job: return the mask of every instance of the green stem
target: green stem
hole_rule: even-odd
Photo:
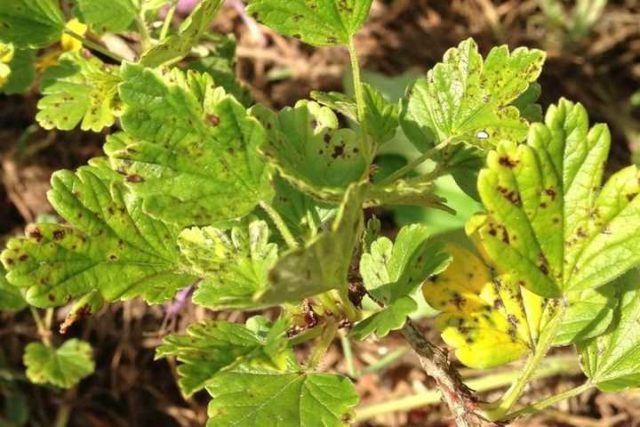
[[[593,387],[593,384],[586,382],[586,383],[561,393],[528,405],[520,409],[509,414],[504,418],[510,420],[525,415],[536,413],[550,406],[565,400],[583,393]]]
[[[401,168],[396,171],[379,182],[378,185],[382,186],[393,182],[396,180],[401,178],[412,171],[418,166],[427,160],[432,158],[442,150],[446,146],[450,143],[450,139],[448,139],[428,150],[418,157],[409,162],[408,164]]]
[[[364,116],[365,112],[364,97],[361,80],[361,74],[358,56],[357,52],[353,38],[352,38],[349,43],[348,47],[350,56],[353,79],[354,91],[356,102],[358,118],[362,123]]]
[[[347,335],[342,334],[340,338],[346,365],[348,375],[352,378],[357,378],[359,375],[355,368],[353,354],[352,350],[351,343]]]
[[[262,208],[269,216],[274,223],[289,248],[294,249],[298,247],[298,243],[281,216],[271,205],[261,200],[260,205]]]
[[[555,338],[564,313],[565,307],[561,304],[552,318],[545,327],[540,335],[533,355],[529,358],[516,382],[511,386],[499,401],[493,404],[489,404],[485,412],[485,416],[491,420],[502,420],[521,396],[525,387],[531,379],[552,345]]]
[[[71,408],[69,404],[63,403],[59,408],[56,415],[56,418],[54,422],[54,427],[66,427],[68,423],[71,412]]]
[[[143,14],[139,14],[141,15],[136,16],[136,23],[141,39],[141,46],[143,52],[147,51],[151,45],[151,38],[148,30],[146,24]]]
[[[35,322],[37,327],[37,331],[43,343],[48,346],[51,346],[50,336],[50,330],[46,327],[44,322],[38,311],[34,306],[30,306],[30,311],[33,318]]]
[[[167,35],[176,10],[177,5],[177,1],[175,1],[168,11],[162,26],[159,38],[159,40],[163,40],[165,39]]]
[[[69,29],[65,28],[64,33],[80,41],[83,45],[89,49],[96,51],[118,62],[124,62],[125,58],[117,54],[112,52],[100,45]]]
[[[318,326],[319,327],[314,327],[306,330],[296,335],[289,339],[289,342],[292,347],[302,344],[306,342],[314,339],[318,337],[322,334],[322,328]]]
[[[319,364],[333,341],[338,330],[338,323],[329,317],[322,331],[319,341],[313,349],[307,364],[307,368],[311,370],[315,369]]]
[[[356,410],[355,422],[361,422],[370,419],[374,417],[392,412],[407,411],[429,405],[440,403],[441,399],[441,391],[433,389],[423,392],[395,400],[384,402],[363,407]],[[500,372],[465,381],[468,387],[478,392],[483,392],[493,390],[510,384],[520,376],[520,370],[510,370],[512,371]],[[564,373],[577,373],[579,369],[574,359],[563,356],[559,357],[547,359],[545,362],[535,374],[535,378],[545,378]]]

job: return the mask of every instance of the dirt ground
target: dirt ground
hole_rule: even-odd
[[[628,164],[640,148],[640,107],[632,108],[631,95],[640,89],[640,0],[610,0],[603,13],[586,34],[570,35],[562,22],[556,22],[541,10],[540,1],[455,0],[451,1],[391,0],[375,2],[371,20],[356,39],[365,69],[393,76],[409,71],[424,72],[436,63],[447,49],[472,36],[484,53],[497,44],[543,48],[549,55],[541,78],[544,106],[563,96],[585,104],[593,121],[609,122],[614,138],[610,167]],[[37,335],[29,313],[0,314],[0,385],[4,376],[18,376],[18,388],[26,398],[31,415],[30,426],[49,426],[62,408],[71,410],[70,426],[200,426],[206,418],[206,395],[197,395],[188,401],[182,398],[174,382],[175,366],[166,361],[153,362],[154,349],[166,333],[182,329],[192,321],[218,315],[189,305],[177,317],[168,315],[163,307],[149,307],[138,301],[109,306],[98,317],[76,324],[67,334],[90,340],[94,347],[97,364],[96,374],[83,381],[75,391],[63,392],[32,386],[20,379],[22,348]],[[51,172],[61,168],[75,168],[100,153],[103,136],[72,132],[47,132],[33,125],[37,95],[0,97],[0,160],[3,174],[0,189],[0,235],[4,239],[21,232],[25,224],[52,213],[45,197]],[[249,30],[234,8],[225,8],[215,23],[216,30],[235,33],[238,40],[238,73],[250,87],[256,100],[277,108],[309,96],[310,90],[341,90],[348,58],[347,51],[337,48],[315,49],[260,27],[258,32]],[[371,372],[359,375],[357,385],[364,405],[386,402],[426,391],[431,385],[400,337],[392,335],[382,342],[353,344],[354,362],[357,372],[394,355],[393,361]],[[540,426],[640,426],[640,395],[634,392],[609,396],[591,392],[517,425]],[[381,415],[360,424],[364,426],[429,426],[452,425],[445,409],[438,404]],[[527,392],[527,399],[540,398],[578,384],[581,375],[571,371],[535,382]],[[321,367],[348,372],[340,342],[335,343]],[[436,342],[439,338],[427,319],[421,323]],[[223,316],[239,321],[247,314],[227,313]],[[64,318],[64,310],[58,310],[57,320]],[[497,396],[494,392],[484,395],[488,399]],[[472,377],[478,372],[465,372]]]

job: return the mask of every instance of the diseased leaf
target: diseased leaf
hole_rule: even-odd
[[[351,129],[339,128],[338,119],[333,111],[314,102],[303,100],[298,102],[294,108],[286,107],[278,114],[258,104],[251,111],[262,123],[267,130],[268,142],[261,147],[261,151],[267,159],[274,163],[281,175],[296,187],[321,199],[340,200],[349,185],[362,179],[368,168],[367,161],[360,149],[360,135]]]
[[[92,349],[89,343],[76,339],[66,340],[59,348],[54,348],[39,342],[32,342],[26,346],[23,360],[26,367],[26,374],[30,381],[37,384],[49,384],[62,388],[71,388],[81,380],[94,372],[95,366],[92,355]]]
[[[550,107],[544,124],[536,123],[532,125],[526,146],[505,142],[488,155],[487,168],[481,171],[479,178],[479,192],[484,205],[489,213],[480,231],[485,249],[494,262],[499,266],[518,275],[528,289],[542,296],[555,297],[563,293],[597,288],[611,281],[640,262],[640,196],[640,174],[635,166],[618,171],[601,189],[601,181],[610,143],[610,135],[605,125],[597,125],[589,129],[587,114],[581,105],[561,100],[559,105]]]
[[[428,228],[422,224],[402,227],[393,244],[387,237],[378,238],[371,246],[370,251],[362,255],[360,263],[360,273],[363,278],[365,287],[375,300],[384,305],[383,309],[360,322],[353,328],[353,335],[358,339],[363,339],[372,334],[381,337],[386,336],[390,331],[400,329],[406,321],[408,315],[417,309],[417,305],[412,296],[418,288],[427,278],[444,270],[451,260],[442,243],[429,240]]]
[[[354,122],[358,122],[357,115],[357,106],[355,101],[352,97],[340,92],[333,92],[312,91],[310,95],[312,99],[321,105],[329,108],[341,114]]]
[[[223,4],[223,0],[202,0],[198,4],[187,18],[182,23],[177,34],[171,35],[166,38],[143,54],[140,60],[141,64],[147,67],[154,68],[167,63],[175,62],[185,57],[196,44],[201,35],[208,30],[210,24],[220,8]]]
[[[286,181],[278,176],[274,177],[274,185],[276,192],[272,202],[272,206],[282,218],[288,228],[296,238],[304,242],[308,241],[317,235],[324,226],[329,224],[331,219],[335,216],[337,210],[335,206],[318,202],[314,199],[293,187]]]
[[[72,130],[79,124],[82,130],[98,132],[104,128],[113,125],[119,109],[117,94],[117,86],[120,82],[117,69],[103,63],[98,59],[94,57],[87,58],[79,53],[68,53],[61,56],[59,64],[48,69],[43,77],[41,85],[41,91],[44,96],[38,103],[39,112],[35,118],[44,129]]]
[[[579,343],[578,348],[581,354],[581,363],[584,371],[591,381],[600,389],[607,392],[619,391],[640,386],[640,330],[638,326],[640,319],[640,275],[637,270],[634,270],[622,277],[620,283],[621,295],[617,309],[617,319],[608,332],[594,339]]]
[[[139,2],[132,0],[111,0],[107,1],[101,0],[75,0],[83,22],[89,25],[92,31],[96,33],[113,32],[121,32],[127,30],[133,23],[138,13],[136,5]]]
[[[114,169],[125,175],[127,184],[135,193],[144,197],[144,208],[149,214],[183,226],[220,224],[246,215],[253,210],[260,200],[269,199],[272,194],[266,166],[256,150],[265,140],[264,130],[256,120],[248,115],[244,107],[220,88],[213,88],[209,75],[173,70],[166,74],[126,63],[122,68],[123,82],[120,86],[120,95],[124,105],[124,113],[121,120],[124,132],[110,137],[105,148]]]
[[[308,243],[304,247],[292,250],[282,256],[269,273],[269,286],[263,293],[256,296],[256,301],[261,304],[269,304],[274,305],[286,302],[298,302],[305,298],[325,292],[332,289],[347,290],[347,275],[356,243],[356,239],[363,224],[362,210],[363,196],[363,186],[354,184],[349,189],[332,225],[331,230],[324,232]]]
[[[16,311],[25,308],[27,304],[18,288],[10,284],[5,277],[6,272],[5,269],[0,267],[0,310],[7,310]]]
[[[363,120],[366,127],[367,134],[371,136],[377,144],[381,144],[385,143],[395,136],[399,123],[398,119],[399,113],[399,105],[390,102],[385,99],[381,92],[371,85],[363,83],[364,107],[364,116]]]
[[[13,0],[4,2],[0,10],[0,41],[11,43],[17,48],[41,48],[52,44],[59,40],[65,25],[62,12],[56,0]]]
[[[503,46],[492,49],[484,61],[478,50],[476,43],[470,38],[445,53],[443,60],[427,73],[426,78],[418,79],[413,88],[406,104],[402,124],[406,134],[419,150],[424,151],[445,140],[463,142],[483,148],[495,147],[501,139],[516,141],[523,140],[527,134],[528,124],[520,115],[518,108],[510,104],[518,99],[539,76],[545,56],[543,52],[535,49],[519,48],[510,53],[507,47]]]
[[[241,364],[260,364],[277,368],[283,368],[289,355],[287,351],[287,341],[284,335],[286,324],[280,321],[271,328],[257,329],[248,322],[247,326],[224,321],[209,320],[204,322],[192,324],[187,330],[187,335],[171,335],[165,338],[156,351],[156,360],[174,355],[180,363],[177,369],[180,388],[187,397],[202,389],[222,372]]]
[[[80,168],[76,173],[62,170],[53,175],[49,199],[56,210],[71,225],[45,224],[30,225],[26,231],[26,237],[11,239],[1,256],[2,262],[8,271],[7,278],[12,285],[26,290],[26,299],[29,304],[39,307],[51,307],[58,306],[97,290],[109,301],[141,296],[149,302],[162,302],[172,297],[177,290],[193,282],[196,278],[181,272],[178,262],[179,253],[174,241],[180,229],[149,217],[141,210],[141,200],[128,192],[107,169],[88,166]]]
[[[177,239],[181,251],[191,265],[195,274],[202,278],[192,299],[195,303],[214,310],[245,308],[257,308],[252,298],[255,294],[263,291],[267,284],[268,271],[276,262],[278,253],[276,244],[269,243],[269,226],[263,221],[254,221],[246,227],[233,227],[230,233],[213,227],[193,228],[184,230]]]
[[[488,368],[501,365],[518,359],[535,348],[538,336],[546,322],[544,313],[545,303],[544,299],[526,290],[513,276],[507,275],[493,277],[487,265],[469,250],[450,244],[448,248],[454,260],[444,272],[432,277],[423,286],[423,293],[426,300],[431,306],[442,311],[437,320],[437,326],[442,332],[442,338],[449,345],[455,349],[457,358],[467,366],[475,368]]]
[[[251,0],[246,11],[253,17],[279,33],[299,39],[307,43],[317,46],[345,45],[349,43],[353,35],[362,27],[368,16],[373,0]]]
[[[208,407],[209,420],[206,427],[218,427],[235,426],[258,427],[277,424],[284,426],[326,427],[348,426],[351,411],[358,401],[358,396],[352,384],[348,378],[330,374],[295,372],[286,373],[243,366],[238,369],[218,374],[207,386],[207,390],[213,398]]]

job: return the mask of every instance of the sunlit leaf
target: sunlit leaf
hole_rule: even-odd
[[[256,19],[276,31],[285,35],[300,39],[305,42],[317,46],[346,45],[365,22],[373,0],[251,0],[247,8],[247,12]]]
[[[426,78],[418,79],[411,91],[402,121],[405,132],[418,149],[426,150],[438,142],[453,140],[485,148],[493,147],[502,139],[519,141],[527,137],[527,123],[520,115],[518,108],[510,105],[526,92],[531,82],[535,81],[540,74],[545,56],[543,52],[535,49],[519,48],[510,53],[507,46],[493,48],[484,60],[478,51],[476,43],[470,38],[445,53],[443,60],[427,73]]]
[[[43,77],[41,85],[41,91],[44,96],[38,103],[39,112],[36,117],[39,124],[46,129],[72,130],[79,124],[81,129],[99,132],[104,128],[113,125],[119,109],[119,101],[117,95],[117,86],[120,82],[117,68],[105,64],[95,57],[87,57],[79,53],[67,53],[60,58],[59,64],[48,69]]]
[[[4,268],[0,268],[0,310],[20,310],[26,307],[27,304],[22,295],[19,288],[13,286],[6,280],[5,276],[6,272]]]
[[[269,199],[272,194],[266,166],[256,150],[265,141],[265,132],[257,120],[249,116],[243,106],[220,88],[213,88],[211,78],[191,71],[185,74],[177,69],[165,74],[126,63],[122,68],[123,82],[120,86],[120,95],[125,107],[121,121],[125,132],[110,137],[105,148],[115,169],[126,176],[127,185],[137,194],[144,197],[144,209],[152,215],[184,226],[217,224],[246,215],[253,210],[260,200]]]

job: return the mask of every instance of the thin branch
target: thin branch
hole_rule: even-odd
[[[411,320],[408,319],[401,332],[412,348],[419,357],[421,365],[427,374],[434,379],[442,394],[442,399],[449,407],[455,418],[456,424],[460,427],[467,427],[490,424],[476,413],[478,406],[478,401],[471,390],[463,382],[458,372],[449,361],[446,351],[429,342]]]

